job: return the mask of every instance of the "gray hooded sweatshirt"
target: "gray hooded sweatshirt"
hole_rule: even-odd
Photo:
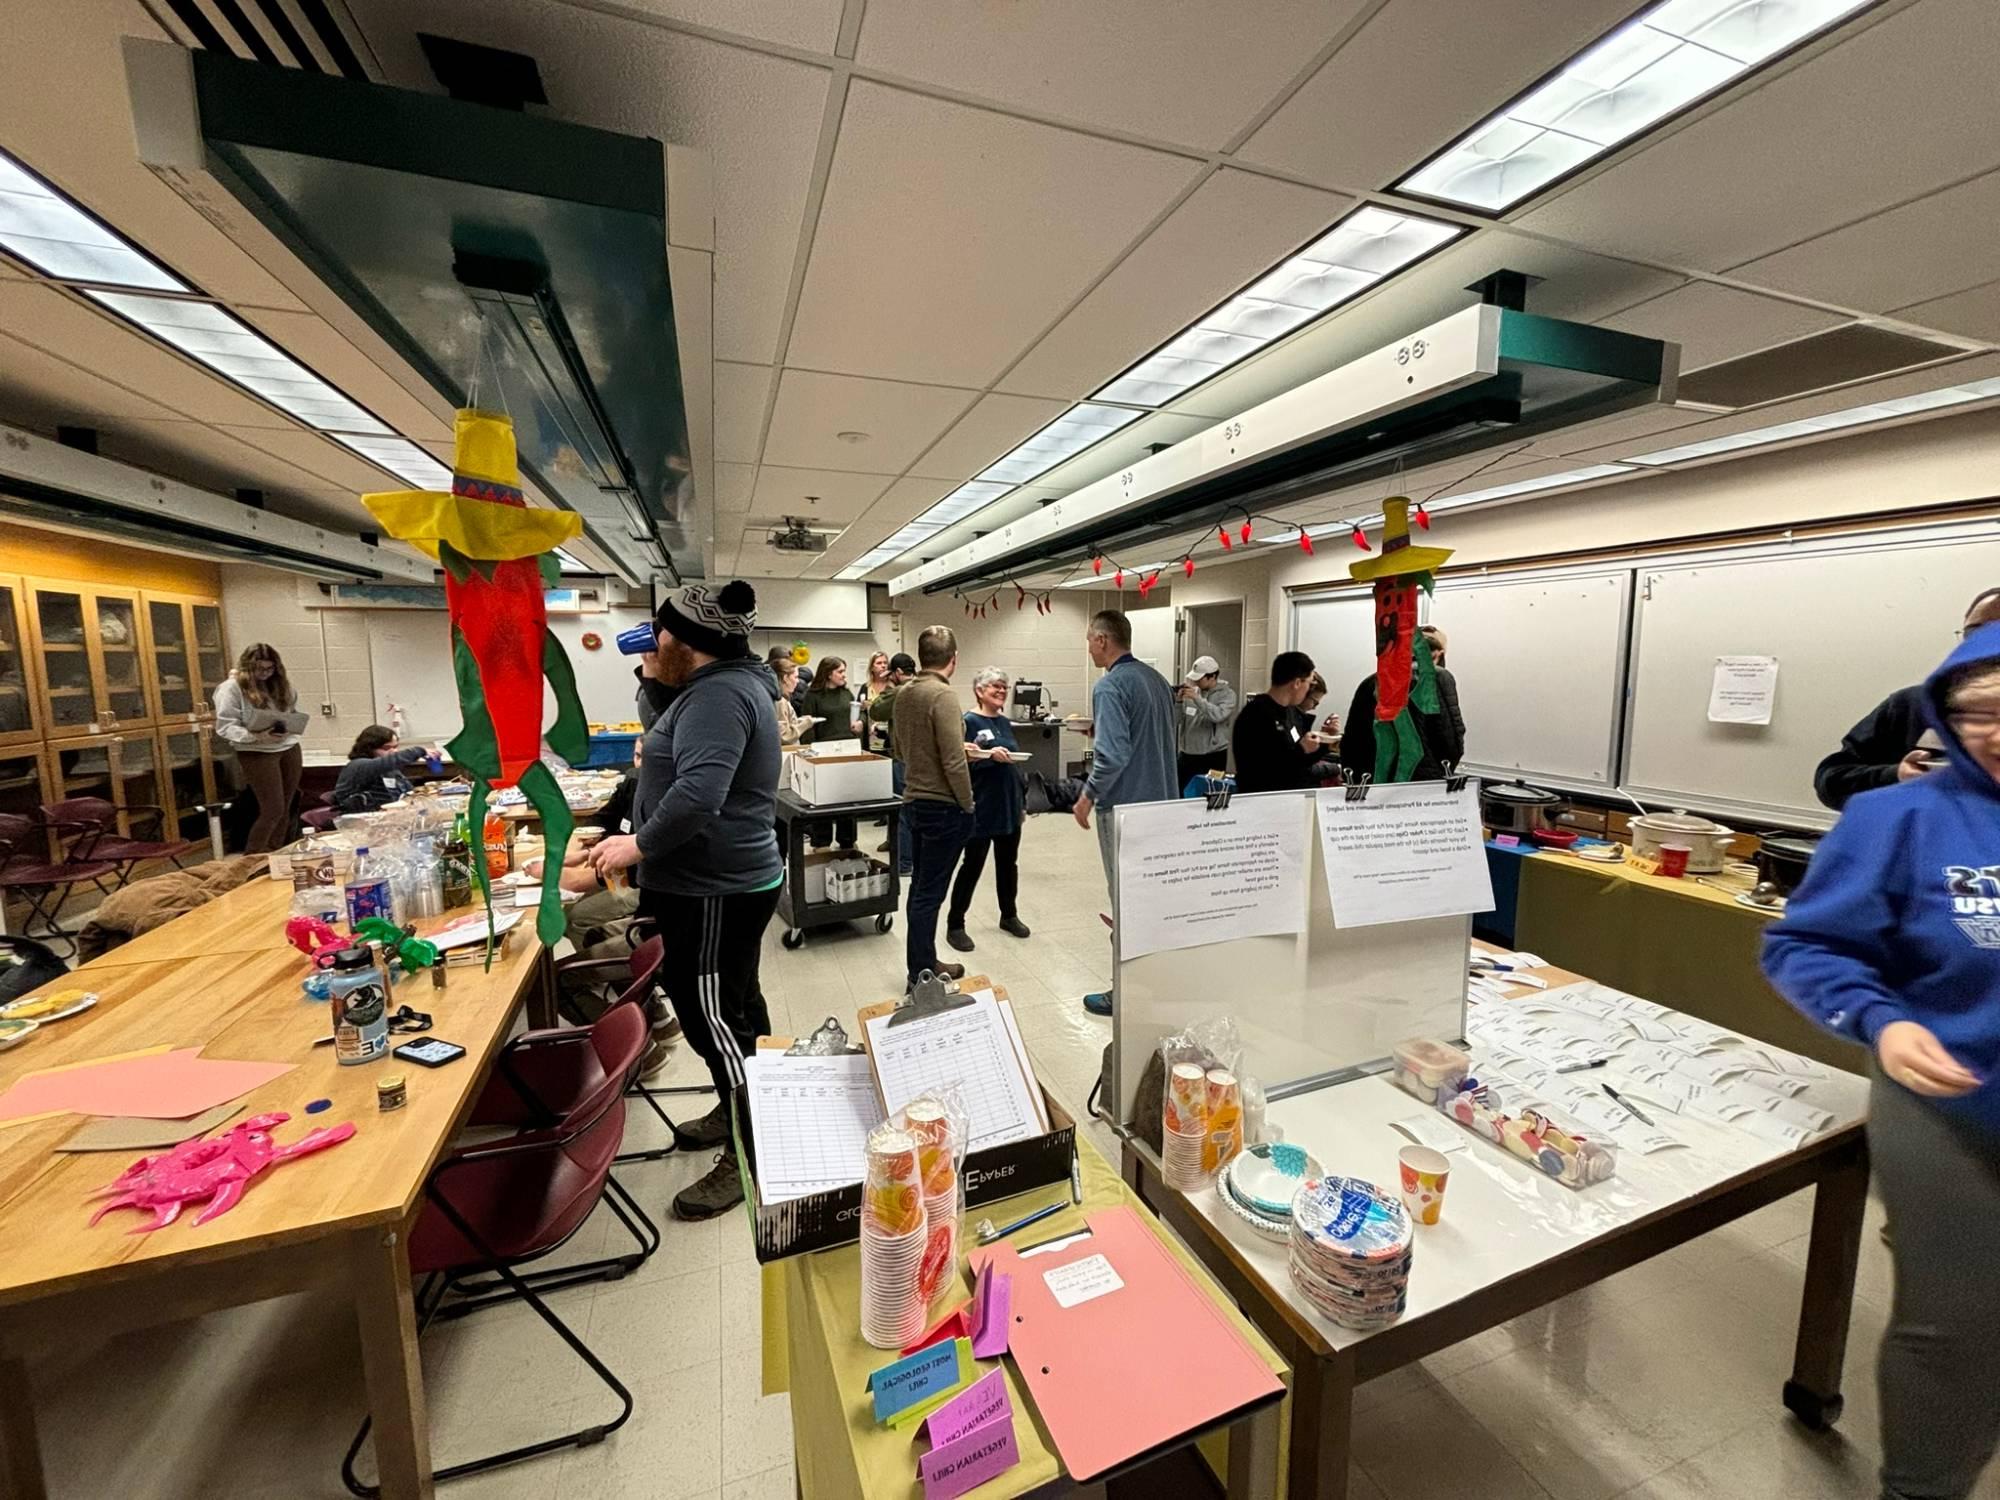
[[[697,670],[648,732],[635,801],[634,822],[641,855],[637,881],[642,888],[678,895],[722,895],[771,889],[781,878],[782,868],[774,831],[776,790],[780,758],[776,678],[763,660],[749,657],[712,662]]]

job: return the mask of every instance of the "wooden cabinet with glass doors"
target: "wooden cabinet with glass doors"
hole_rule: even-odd
[[[155,718],[138,591],[38,579],[27,580],[29,622],[47,706],[45,732],[50,738],[122,728],[151,727]]]
[[[147,591],[140,595],[145,608],[148,661],[158,723],[164,728],[178,728],[192,722],[213,720],[213,691],[231,671],[223,646],[220,607],[212,601]]]
[[[155,733],[141,730],[50,742],[47,748],[48,771],[53,800],[86,797],[106,799],[119,808],[118,831],[121,836],[150,836],[150,826],[143,816],[136,827],[123,810],[169,806],[161,745]]]
[[[24,745],[39,740],[43,735],[41,699],[37,691],[38,680],[33,668],[33,647],[30,635],[25,594],[18,578],[0,577],[0,747]]]
[[[206,723],[162,728],[159,732],[159,762],[168,799],[162,804],[167,811],[166,826],[158,837],[207,840],[208,826],[204,806],[217,800],[218,790],[215,741],[212,730]]]

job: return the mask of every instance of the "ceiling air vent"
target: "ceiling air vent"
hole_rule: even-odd
[[[1966,355],[1965,348],[1861,323],[1854,323],[1681,375],[1678,386],[1677,403],[1731,410],[1765,405]]]

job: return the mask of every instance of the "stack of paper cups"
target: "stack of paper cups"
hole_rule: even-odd
[[[920,1097],[904,1110],[905,1127],[916,1143],[927,1226],[927,1242],[920,1269],[919,1296],[927,1308],[952,1282],[957,1259],[960,1216],[960,1186],[956,1165],[956,1141],[951,1122],[943,1106],[934,1099]]]
[[[1169,1068],[1163,1115],[1163,1175],[1168,1186],[1189,1191],[1206,1186],[1210,1176],[1203,1166],[1207,1141],[1208,1095],[1205,1071],[1195,1063],[1176,1063]]]
[[[1203,1155],[1203,1170],[1211,1176],[1225,1167],[1243,1149],[1243,1115],[1240,1085],[1235,1075],[1222,1069],[1212,1069],[1206,1073],[1206,1136]]]
[[[861,1329],[864,1339],[874,1347],[900,1350],[924,1330],[926,1306],[918,1287],[927,1240],[927,1225],[916,1142],[908,1132],[884,1125],[872,1132],[867,1141],[861,1212]]]

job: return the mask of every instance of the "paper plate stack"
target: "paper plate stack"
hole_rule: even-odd
[[[1258,1231],[1276,1239],[1289,1239],[1293,1220],[1292,1205],[1303,1178],[1319,1178],[1323,1170],[1316,1159],[1297,1147],[1263,1143],[1249,1147],[1232,1159],[1222,1175],[1218,1191],[1225,1207]]]
[[[861,1329],[864,1339],[873,1347],[900,1350],[923,1332],[927,1305],[919,1287],[929,1234],[919,1173],[917,1141],[908,1133],[885,1125],[876,1129],[867,1140],[861,1223]]]
[[[1366,1332],[1388,1326],[1406,1309],[1414,1228],[1402,1204],[1370,1183],[1352,1178],[1324,1177],[1305,1180],[1292,1202],[1289,1263],[1294,1282],[1311,1303],[1343,1327]]]

